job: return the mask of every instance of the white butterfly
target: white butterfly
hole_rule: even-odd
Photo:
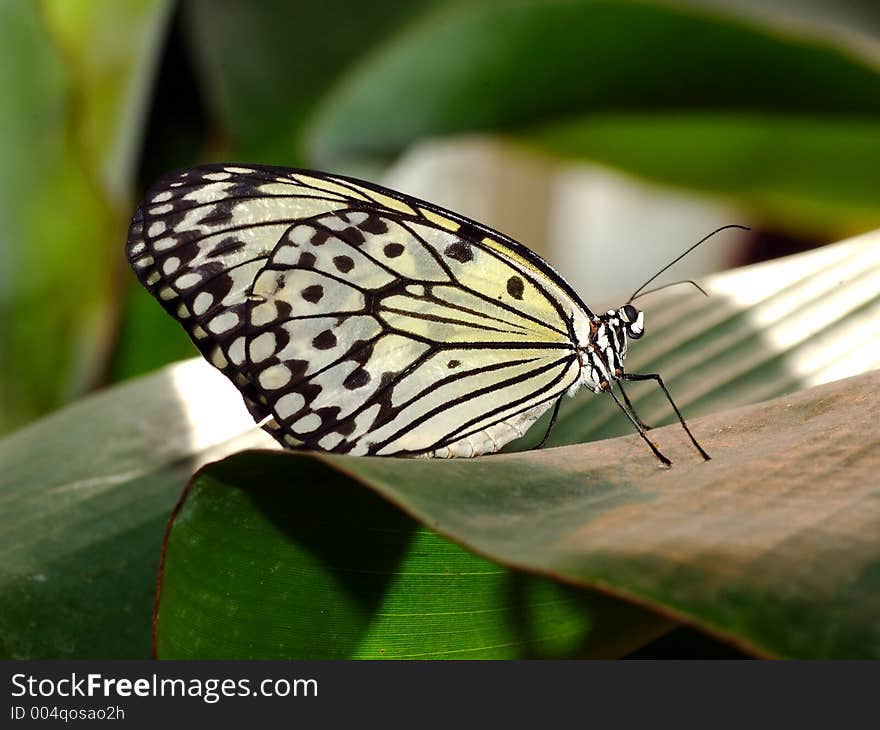
[[[628,374],[623,370],[628,341],[644,334],[644,315],[631,302],[600,315],[594,314],[557,272],[534,252],[500,233],[457,214],[379,186],[336,175],[256,165],[210,165],[173,173],[153,186],[132,219],[126,254],[141,282],[186,329],[201,352],[237,385],[253,417],[285,446],[359,455],[448,457],[490,454],[521,435],[552,405],[554,423],[561,399],[582,387],[612,396],[663,464],[670,462],[649,440],[619,381],[653,379],[668,393],[659,375]],[[709,459],[669,398],[684,428],[703,457]],[[626,408],[613,392],[620,386]]]

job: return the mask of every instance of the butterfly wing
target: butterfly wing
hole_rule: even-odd
[[[185,327],[201,352],[237,384],[252,414],[284,444],[352,454],[453,456],[492,452],[525,431],[552,402],[578,382],[580,370],[573,331],[590,313],[555,271],[528,249],[473,221],[386,189],[341,177],[281,168],[224,166],[197,167],[166,178],[151,190],[131,225],[127,255],[142,282]]]

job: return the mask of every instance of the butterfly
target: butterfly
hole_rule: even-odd
[[[132,218],[126,248],[128,259],[141,283],[186,330],[200,352],[235,384],[253,418],[284,446],[358,455],[442,457],[469,457],[495,452],[525,432],[551,406],[552,418],[541,446],[547,442],[563,398],[583,388],[612,397],[663,465],[671,463],[651,441],[622,386],[623,381],[653,380],[662,388],[693,445],[705,459],[710,458],[691,433],[659,374],[635,374],[624,371],[628,340],[644,335],[644,313],[629,301],[619,308],[596,315],[552,266],[527,247],[486,226],[432,204],[373,184],[338,175],[261,165],[219,164],[180,170],[161,179],[148,192]]]

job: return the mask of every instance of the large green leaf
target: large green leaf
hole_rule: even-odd
[[[175,521],[171,540],[166,548],[157,652],[161,658],[490,658],[617,656],[664,632],[669,623],[640,609],[588,591],[565,588],[545,579],[526,576],[475,556],[429,530],[342,475],[313,460],[273,462],[265,453],[247,452],[197,477]]]
[[[548,2],[454,3],[426,17],[360,63],[333,89],[309,124],[306,151],[315,165],[330,168],[369,156],[389,157],[422,137],[480,131],[505,133],[564,156],[605,162],[671,184],[732,195],[758,207],[771,223],[826,233],[861,230],[880,223],[880,207],[870,192],[878,187],[880,80],[876,64],[857,55],[860,46],[844,49],[836,33],[824,40],[791,31],[771,18],[745,20],[717,11],[665,2],[552,1]]]
[[[498,563],[601,589],[705,628],[759,654],[804,657],[880,657],[880,494],[874,476],[880,465],[880,435],[870,425],[880,412],[880,373],[876,372],[761,404],[705,417],[693,423],[714,459],[703,464],[673,426],[660,430],[655,438],[670,446],[676,466],[664,471],[636,436],[583,445],[472,460],[432,461],[346,457],[304,457],[288,453],[244,453],[208,467],[197,477],[172,527],[166,550],[157,626],[160,657],[507,657],[548,650],[570,656],[582,647],[587,624],[574,594],[533,589],[526,577],[517,589],[495,580],[489,564],[452,550],[399,515],[380,510],[339,477],[344,474],[371,487],[424,524]],[[485,600],[487,584],[500,600]]]
[[[7,658],[144,658],[150,655],[149,625],[161,539],[166,520],[184,483],[199,465],[251,445],[266,445],[268,440],[253,432],[253,422],[241,411],[240,398],[228,390],[226,380],[201,361],[191,361],[82,400],[3,439],[0,443],[0,640],[0,656]]]
[[[140,132],[144,101],[168,5],[165,0],[128,0],[121,2],[73,3],[51,0],[40,3],[17,0],[0,4],[0,96],[7,101],[0,108],[0,322],[0,432],[56,407],[94,382],[105,365],[114,329],[114,277],[121,264],[119,243],[123,238],[129,202],[134,146]]]
[[[585,637],[585,624],[573,619],[577,596],[539,611],[526,600],[499,608],[496,578],[473,576],[485,563],[447,545],[357,489],[344,478],[366,484],[430,528],[498,563],[601,589],[694,624],[759,653],[786,656],[880,656],[880,636],[876,632],[876,562],[880,554],[876,489],[869,477],[878,466],[876,431],[864,427],[877,417],[877,373],[740,410],[716,412],[691,424],[715,458],[704,465],[675,424],[652,435],[676,462],[664,472],[636,436],[553,450],[448,462],[246,453],[205,469],[197,477],[170,528],[157,615],[157,650],[162,657],[500,656],[606,650],[601,632],[581,641],[546,644],[541,631],[560,626],[562,636]],[[707,285],[714,298],[670,297],[647,320],[656,324],[642,352],[632,348],[632,361],[643,369],[661,369],[688,414],[715,410],[880,366],[875,339],[880,322],[880,239],[876,236],[714,277]],[[555,442],[580,443],[626,428],[626,421],[593,396],[572,401],[560,422]],[[634,402],[651,420],[669,408],[654,392]],[[532,619],[512,624],[508,612],[526,612]],[[850,527],[860,540],[842,540]]]

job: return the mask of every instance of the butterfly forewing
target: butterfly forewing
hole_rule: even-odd
[[[136,215],[129,234],[128,255],[141,281],[185,327],[201,351],[237,385],[251,411],[283,444],[356,454],[399,455],[469,455],[494,451],[526,430],[543,411],[579,380],[573,330],[589,313],[548,265],[524,247],[465,218],[378,187],[343,178],[281,168],[209,166],[174,174],[153,187]]]
[[[186,170],[159,181],[148,193],[130,228],[127,249],[128,257],[141,282],[185,328],[201,352],[238,385],[253,416],[260,421],[269,413],[259,406],[259,394],[237,369],[243,362],[243,332],[246,327],[246,294],[277,242],[294,221],[317,212],[343,208],[349,203],[341,197],[297,185],[291,179],[279,184],[277,176],[263,170],[230,166]]]

